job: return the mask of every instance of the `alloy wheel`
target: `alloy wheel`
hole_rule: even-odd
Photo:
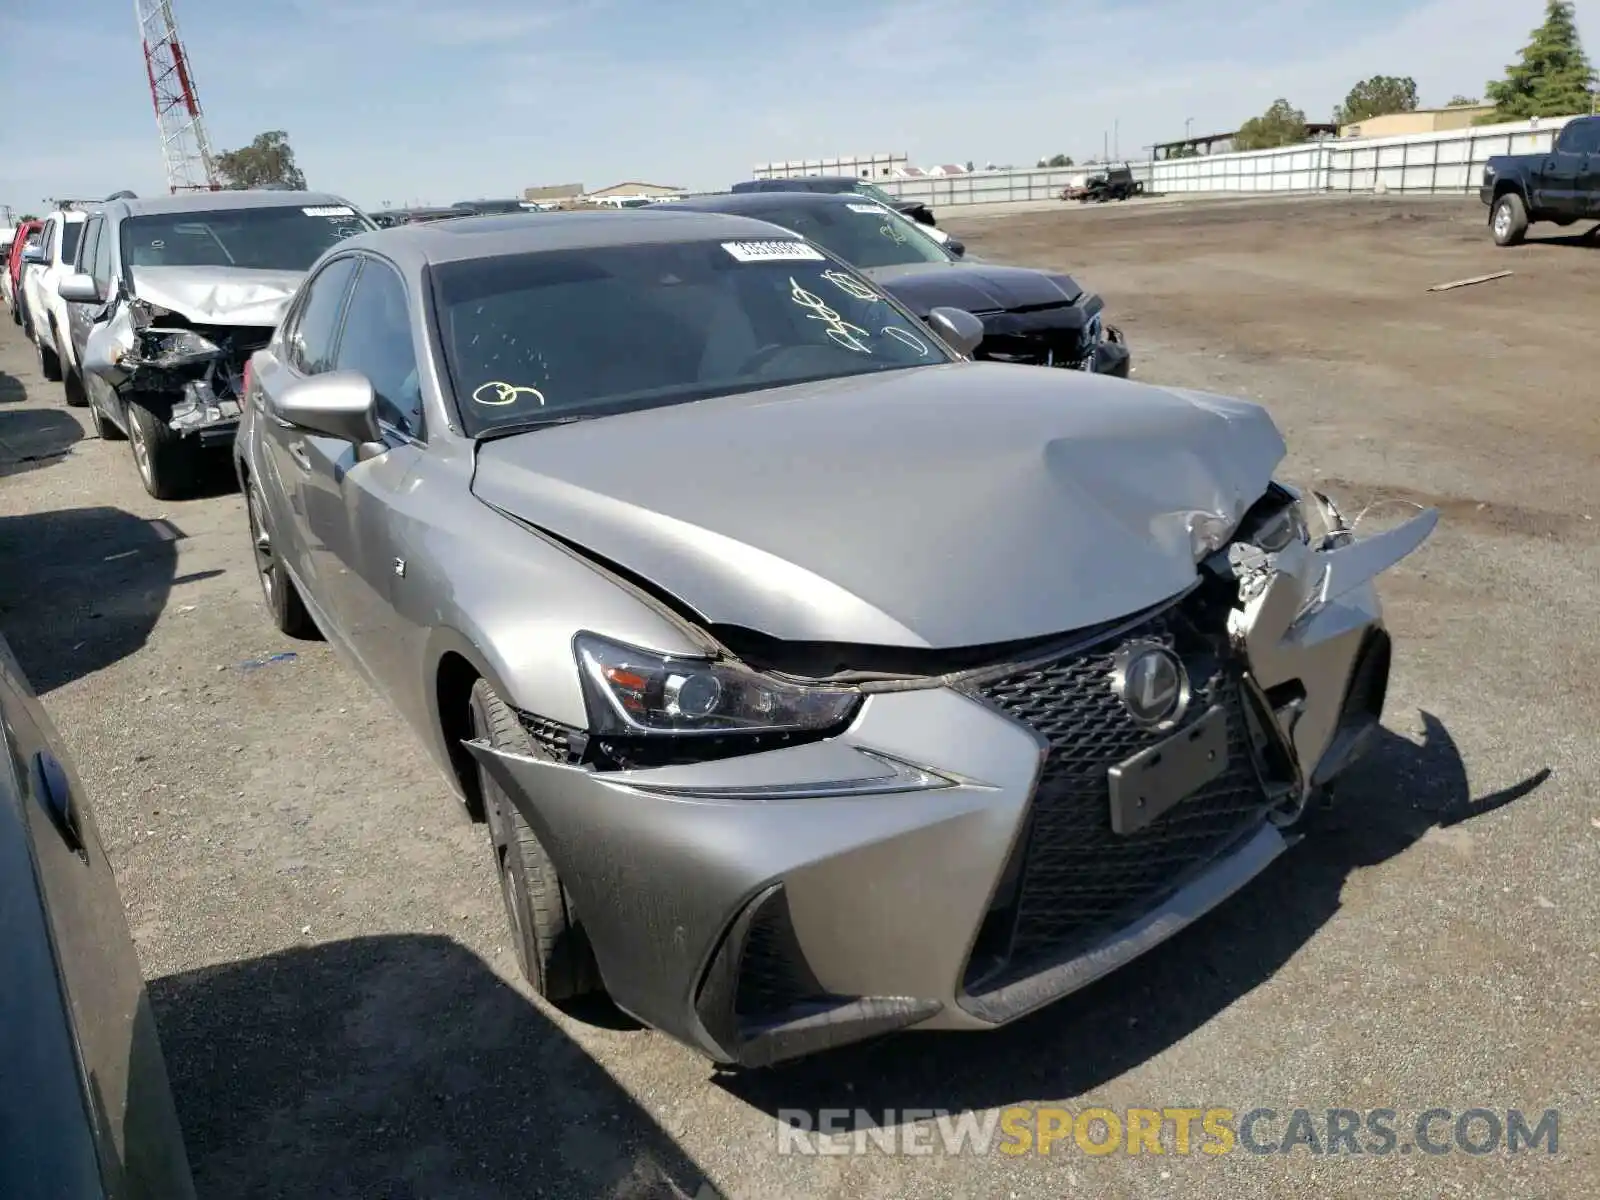
[[[128,421],[130,441],[137,468],[147,487],[152,485],[152,478],[150,452],[142,423],[130,413],[130,417]]]
[[[1494,231],[1497,237],[1502,239],[1508,236],[1511,226],[1511,215],[1510,206],[1503,201],[1496,208],[1494,219]]]

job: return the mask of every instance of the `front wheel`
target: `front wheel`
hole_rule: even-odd
[[[1517,245],[1523,241],[1530,222],[1526,206],[1521,196],[1514,192],[1507,192],[1497,199],[1492,212],[1491,225],[1495,243],[1501,247]]]
[[[138,401],[130,401],[127,406],[129,438],[137,468],[148,493],[156,499],[167,500],[183,498],[194,489],[199,471],[198,445],[181,437],[163,417]]]
[[[279,631],[291,637],[307,640],[318,640],[321,635],[294,582],[288,574],[276,552],[265,517],[265,508],[257,485],[252,478],[246,485],[246,506],[254,559],[264,600],[275,625]]]
[[[60,356],[56,350],[45,346],[42,338],[36,341],[36,346],[41,374],[47,382],[61,382],[63,378]]]
[[[549,855],[526,820],[494,778],[480,764],[478,768],[479,784],[502,894],[520,968],[537,994],[554,1003],[568,1002],[600,990],[601,981],[588,939],[575,916],[572,902]],[[514,712],[482,678],[472,688],[469,705],[473,738],[487,740],[493,747],[526,757],[545,757]]]

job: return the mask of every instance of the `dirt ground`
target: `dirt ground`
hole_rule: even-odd
[[[1439,506],[1440,531],[1383,586],[1397,649],[1384,738],[1345,789],[1339,815],[1190,932],[1085,992],[993,1036],[909,1035],[763,1074],[725,1077],[668,1040],[597,1013],[578,1021],[532,1001],[517,978],[482,830],[468,823],[398,721],[326,647],[278,638],[259,602],[238,495],[161,505],[141,490],[126,444],[96,441],[9,323],[0,327],[0,625],[45,698],[91,791],[151,986],[196,1172],[204,1197],[561,1197],[916,1198],[1581,1197],[1600,1195],[1600,772],[1594,732],[1600,725],[1600,417],[1593,398],[1600,249],[1563,236],[1497,251],[1472,203],[1365,201],[1130,206],[1014,215],[940,214],[979,256],[1068,270],[1102,295],[1133,346],[1137,379],[1245,395],[1270,407],[1292,446],[1284,478],[1323,485],[1354,508],[1389,498]],[[781,1109],[990,1109],[1029,1105],[1276,1108],[1275,1140],[1291,1109],[1440,1109],[1561,1110],[1558,1153],[1133,1155],[1089,1157],[1067,1142],[1049,1156],[779,1155],[773,1116]],[[1513,277],[1437,295],[1427,286],[1502,268]]]

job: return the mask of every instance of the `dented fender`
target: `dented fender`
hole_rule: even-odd
[[[1235,547],[1234,570],[1240,582],[1240,607],[1231,615],[1229,632],[1248,662],[1252,674],[1263,690],[1299,680],[1305,691],[1304,704],[1284,730],[1308,779],[1335,737],[1350,676],[1368,631],[1381,623],[1381,607],[1374,584],[1375,578],[1418,549],[1438,525],[1438,510],[1428,509],[1396,528],[1363,539],[1343,526],[1317,546],[1299,540],[1271,555],[1252,547]]]

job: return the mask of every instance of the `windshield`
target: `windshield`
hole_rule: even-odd
[[[925,328],[876,289],[804,243],[788,239],[605,247],[454,262],[433,267],[434,296],[447,364],[468,434],[477,436],[503,425],[606,414],[786,385],[950,361]]]
[[[786,204],[776,196],[771,205],[739,210],[744,214],[775,223],[802,235],[860,269],[951,261],[949,255],[905,217],[870,201],[818,204]]]
[[[305,272],[326,249],[345,238],[377,227],[355,210],[346,205],[296,206],[240,208],[131,217],[121,225],[121,248],[127,267],[222,267]]]
[[[63,223],[60,253],[59,257],[61,262],[69,263],[74,260],[79,241],[85,226],[85,222],[75,222],[71,223]]]

